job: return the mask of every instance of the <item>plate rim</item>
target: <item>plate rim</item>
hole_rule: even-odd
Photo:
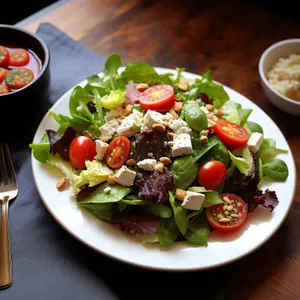
[[[231,264],[244,258],[255,252],[265,245],[279,230],[287,218],[291,209],[296,192],[297,180],[296,164],[295,161],[294,156],[288,142],[280,128],[262,108],[245,96],[239,92],[215,80],[212,81],[222,85],[225,89],[230,90],[242,96],[252,103],[260,110],[264,113],[265,117],[275,125],[284,138],[288,148],[287,149],[293,164],[293,174],[289,174],[293,176],[294,180],[293,190],[291,200],[287,208],[284,216],[272,233],[267,236],[262,242],[251,249],[243,252],[243,253],[235,257],[224,262],[216,263],[212,265],[204,267],[199,266],[197,267],[180,268],[161,267],[151,266],[127,260],[106,252],[92,245],[78,236],[63,223],[59,219],[51,210],[49,206],[43,197],[38,184],[37,184],[33,161],[36,160],[35,159],[31,150],[31,168],[35,185],[41,200],[50,215],[55,221],[62,228],[75,239],[92,250],[110,259],[132,266],[152,271],[160,271],[168,273],[176,272],[181,273],[202,271],[215,269],[224,266]],[[49,112],[61,103],[66,96],[75,86],[87,83],[87,80],[83,80],[72,87],[61,96],[47,111],[39,123],[34,134],[32,141],[36,140],[39,131],[43,124],[50,116]],[[160,67],[154,67],[155,70],[165,72],[176,72],[175,69]],[[184,71],[182,75],[195,76],[200,77],[201,75],[195,73]],[[122,66],[119,70],[120,71],[126,67]],[[99,72],[98,75],[103,74],[103,72]]]

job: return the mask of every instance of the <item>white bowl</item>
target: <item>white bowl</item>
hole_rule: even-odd
[[[289,114],[296,116],[300,116],[300,102],[296,101],[285,96],[276,91],[269,83],[266,77],[267,72],[270,70],[273,65],[277,62],[279,58],[283,57],[287,57],[293,53],[300,54],[300,39],[288,39],[276,43],[272,45],[264,51],[260,59],[259,64],[259,71],[262,87],[267,97],[275,106]]]

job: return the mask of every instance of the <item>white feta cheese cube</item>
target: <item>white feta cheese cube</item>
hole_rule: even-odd
[[[116,133],[119,126],[119,124],[117,120],[115,119],[109,121],[100,127],[100,133],[101,133],[99,138],[103,141],[105,142],[111,139],[114,133]]]
[[[105,122],[108,122],[114,119],[116,119],[124,115],[124,108],[123,110],[122,106],[120,106],[116,108],[111,110],[108,112],[106,114],[104,120],[105,118]]]
[[[259,149],[263,141],[263,134],[257,132],[253,132],[250,136],[249,141],[248,139],[247,145],[249,148],[251,152],[256,153]]]
[[[148,110],[143,119],[142,130],[143,131],[147,130],[148,129],[152,129],[153,124],[160,124],[164,121],[163,120],[164,115],[158,112],[150,110]]]
[[[180,119],[177,119],[169,123],[169,128],[173,130],[175,134],[184,133],[190,133],[192,130],[184,120]]]
[[[172,153],[174,157],[183,155],[192,154],[193,152],[191,138],[189,134],[187,133],[179,133],[181,134],[176,134],[174,137],[172,149]]]
[[[137,110],[134,109],[132,113],[128,116],[121,122],[120,126],[117,131],[119,134],[125,136],[130,137],[134,135],[135,135],[135,133],[139,132],[142,125],[143,118],[143,114]]]
[[[155,159],[145,159],[143,160],[138,162],[137,165],[140,168],[146,171],[153,171],[155,166],[157,162]]]
[[[134,181],[136,176],[136,172],[129,169],[125,166],[123,166],[118,170],[117,170],[115,174],[116,180],[117,183],[124,186],[130,186],[134,184]]]
[[[194,210],[200,210],[205,199],[205,195],[204,194],[195,192],[187,191],[183,201],[182,206],[187,209]]]
[[[96,145],[96,157],[95,155],[94,159],[101,160],[103,159],[105,153],[108,146],[109,145],[101,140],[97,140],[95,141]]]

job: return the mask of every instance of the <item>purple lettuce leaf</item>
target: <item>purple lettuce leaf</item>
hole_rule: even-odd
[[[157,204],[165,202],[169,200],[168,192],[174,190],[173,176],[172,172],[165,168],[164,168],[163,172],[158,172],[156,171],[152,172],[146,171],[138,173],[137,180],[136,178],[135,185],[139,187],[138,198],[143,200],[148,201],[156,202]]]
[[[54,155],[57,153],[65,160],[69,160],[68,150],[71,143],[75,137],[76,135],[76,131],[70,125],[65,131],[63,135],[60,134],[55,131],[50,129],[46,130],[46,132],[48,136],[50,144],[50,153]]]
[[[155,216],[151,216],[135,215],[128,213],[121,213],[123,214],[114,215],[109,223],[110,223],[115,226],[121,230],[126,232],[130,232],[134,231],[135,233],[142,234],[149,234],[156,233],[158,230],[160,222],[160,218]]]
[[[273,210],[279,203],[276,193],[274,191],[270,191],[267,189],[263,194],[263,192],[259,190],[257,191],[257,195],[253,195],[248,201],[248,210],[249,212],[253,212],[256,208],[258,205],[262,205],[264,207],[268,209],[272,212]]]

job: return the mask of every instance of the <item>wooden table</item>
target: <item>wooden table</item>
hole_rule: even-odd
[[[201,73],[212,67],[213,71],[213,78],[243,94],[261,107],[277,124],[286,136],[296,161],[298,177],[300,168],[300,135],[297,126],[299,119],[289,116],[272,106],[266,98],[259,83],[258,62],[263,51],[274,42],[289,38],[299,37],[300,25],[271,13],[246,1],[206,1],[199,5],[200,1],[138,0],[119,1],[115,0],[74,0],[65,2],[19,24],[34,32],[41,22],[50,22],[74,38],[98,52],[107,56],[114,52],[120,54],[124,63],[133,60],[143,61],[153,65],[172,68],[182,66],[195,73]],[[238,300],[248,299],[255,300],[279,299],[290,300],[300,299],[300,185],[298,181],[296,195],[290,212],[285,222],[278,232],[259,250],[245,258],[231,265],[228,271],[232,272],[229,278],[227,294],[227,299]],[[220,280],[225,272],[216,270],[214,276]],[[210,287],[201,287],[208,296]]]

